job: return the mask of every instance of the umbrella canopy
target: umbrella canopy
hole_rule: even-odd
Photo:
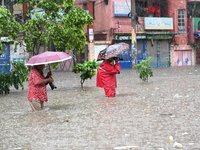
[[[58,52],[46,51],[46,52],[36,55],[30,58],[28,62],[24,65],[31,66],[45,64],[55,63],[64,61],[72,58],[71,56],[63,52]]]
[[[98,56],[97,61],[108,59],[112,57],[119,57],[119,55],[126,53],[129,51],[129,45],[125,43],[121,42],[122,43],[119,43],[112,45],[107,48],[102,50],[103,51],[100,51]]]

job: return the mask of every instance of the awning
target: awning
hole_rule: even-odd
[[[155,39],[168,40],[173,38],[173,35],[179,34],[181,33],[166,32],[168,33],[164,32],[166,33],[161,32],[157,32],[155,33],[146,33],[147,37],[147,39],[153,39],[151,40]]]
[[[196,35],[200,37],[200,33],[194,33],[194,35]]]
[[[145,33],[148,35],[171,35],[182,34],[180,33],[172,33],[174,32],[164,33],[158,32],[156,33]]]

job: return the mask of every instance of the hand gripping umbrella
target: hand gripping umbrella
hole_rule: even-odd
[[[73,58],[71,56],[63,52],[58,52],[46,51],[46,52],[36,55],[30,58],[28,62],[24,65],[31,66],[40,65],[44,64],[48,64],[60,62]],[[57,88],[53,83],[49,83],[49,86],[50,84],[52,91],[55,88]],[[51,71],[50,68],[50,64],[49,67],[49,71]]]

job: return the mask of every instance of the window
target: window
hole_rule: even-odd
[[[185,20],[184,17],[185,19],[184,14],[184,10],[178,10],[178,32],[181,33],[186,33],[185,22]]]

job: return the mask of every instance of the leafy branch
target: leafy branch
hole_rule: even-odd
[[[24,87],[23,82],[28,81],[28,74],[29,72],[27,68],[24,64],[25,63],[21,63],[17,62],[19,63],[13,63],[13,68],[10,72],[6,74],[3,69],[2,73],[0,73],[0,94],[9,94],[10,90],[10,87],[13,86],[14,86],[14,88],[18,90],[21,87],[23,91]],[[5,64],[4,69],[6,66]]]

